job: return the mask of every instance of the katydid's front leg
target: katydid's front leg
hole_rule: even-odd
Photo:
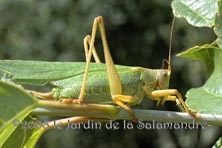
[[[177,106],[179,107],[181,111],[185,111],[186,112],[192,116],[198,119],[199,118],[201,117],[196,113],[190,110],[188,106],[187,106],[182,98],[181,94],[177,91],[179,90],[173,89],[164,89],[162,90],[156,90],[151,93],[151,98],[152,100],[156,100],[157,101],[157,105],[162,105],[167,101],[172,101],[176,102]]]

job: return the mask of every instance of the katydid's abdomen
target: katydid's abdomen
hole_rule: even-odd
[[[99,71],[90,71],[88,74],[84,96],[84,102],[99,103],[113,103],[111,96],[106,70],[104,64],[101,65],[104,65],[104,69]],[[142,85],[140,80],[141,74],[141,69],[137,68],[133,69],[134,68],[121,69],[121,66],[117,66],[117,70],[119,69],[118,73],[120,77],[123,91],[123,95],[129,95],[134,96],[139,99],[144,97],[144,93],[142,90]],[[72,98],[77,99],[80,93],[82,83],[83,75],[84,74],[80,74],[80,75],[63,80],[52,82],[52,84],[57,86],[58,87],[53,89],[54,98]]]

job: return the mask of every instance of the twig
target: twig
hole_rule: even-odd
[[[201,117],[201,119],[196,119],[192,117],[186,113],[180,112],[164,111],[148,110],[134,109],[135,114],[136,116],[139,120],[148,121],[163,122],[184,123],[193,123],[211,125],[218,126],[222,126],[222,115],[203,114],[199,114]],[[125,110],[121,109],[120,110],[115,116],[112,116],[106,113],[96,111],[86,110],[82,111],[78,110],[62,109],[46,107],[40,107],[42,108],[37,108],[32,111],[31,114],[34,115],[38,116],[42,115],[53,116],[64,116],[68,117],[75,116],[82,116],[98,118],[104,119],[117,120],[129,120],[131,119],[129,115]]]

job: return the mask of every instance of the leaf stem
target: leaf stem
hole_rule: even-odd
[[[90,117],[93,114],[97,115],[96,117],[100,118],[100,114],[103,114],[107,116],[111,119],[119,112],[120,108],[113,105],[95,104],[89,104],[91,103],[83,104],[68,104],[57,101],[50,101],[40,100],[38,101],[38,105],[41,109],[41,107],[46,108],[51,108],[49,112],[47,112],[47,115],[57,116],[59,113],[60,112],[67,112],[65,111],[75,112],[79,115],[88,116]],[[61,109],[58,113],[56,109]],[[40,112],[39,114],[41,114]]]
[[[136,116],[139,120],[148,121],[164,122],[183,123],[191,123],[196,122],[194,123],[202,124],[218,126],[222,126],[222,115],[201,114],[200,113],[201,119],[196,119],[192,117],[186,113],[180,112],[164,111],[148,110],[134,109],[134,111]],[[119,109],[120,111],[116,113],[117,114],[111,116],[104,112],[95,111],[89,110],[84,110],[62,109],[47,107],[42,107],[34,109],[31,113],[32,115],[36,115],[59,116],[64,116],[68,117],[75,116],[83,116],[91,118],[99,119],[99,118],[103,119],[116,120],[130,120],[131,118],[128,113],[124,110],[123,109]]]

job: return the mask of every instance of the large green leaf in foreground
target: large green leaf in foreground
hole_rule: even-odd
[[[42,134],[48,129],[44,128],[40,128],[40,126],[39,124],[37,129],[36,127],[30,128],[32,127],[31,125],[29,129],[27,125],[26,126],[22,125],[21,123],[15,130],[6,141],[2,146],[2,148],[12,148],[28,147],[26,148],[34,147]],[[29,122],[29,123],[33,122],[34,123],[38,123],[38,119],[37,121],[36,119],[31,117],[32,116],[27,116],[23,121]],[[25,126],[25,129],[24,128]]]
[[[17,120],[21,121],[27,117],[31,110],[37,106],[37,101],[30,95],[21,88],[14,84],[4,82],[0,81],[0,140],[0,146],[1,148],[8,139],[9,141],[11,135],[15,132],[17,133],[17,137],[20,137],[23,132],[24,129],[19,128],[19,127],[12,124],[13,120]],[[12,139],[10,140],[15,140],[16,139]]]
[[[207,64],[208,68],[210,71],[211,75],[203,86],[198,88],[193,88],[189,90],[188,91],[186,95],[187,99],[186,102],[189,106],[192,109],[196,111],[201,113],[216,114],[222,114],[222,62],[222,49],[218,48],[216,44],[211,44],[213,45],[205,45],[200,47],[198,46],[192,48],[180,54],[180,56],[185,57],[202,60],[203,61]]]
[[[222,137],[220,137],[215,144],[214,144],[212,148],[221,148],[222,146]]]

